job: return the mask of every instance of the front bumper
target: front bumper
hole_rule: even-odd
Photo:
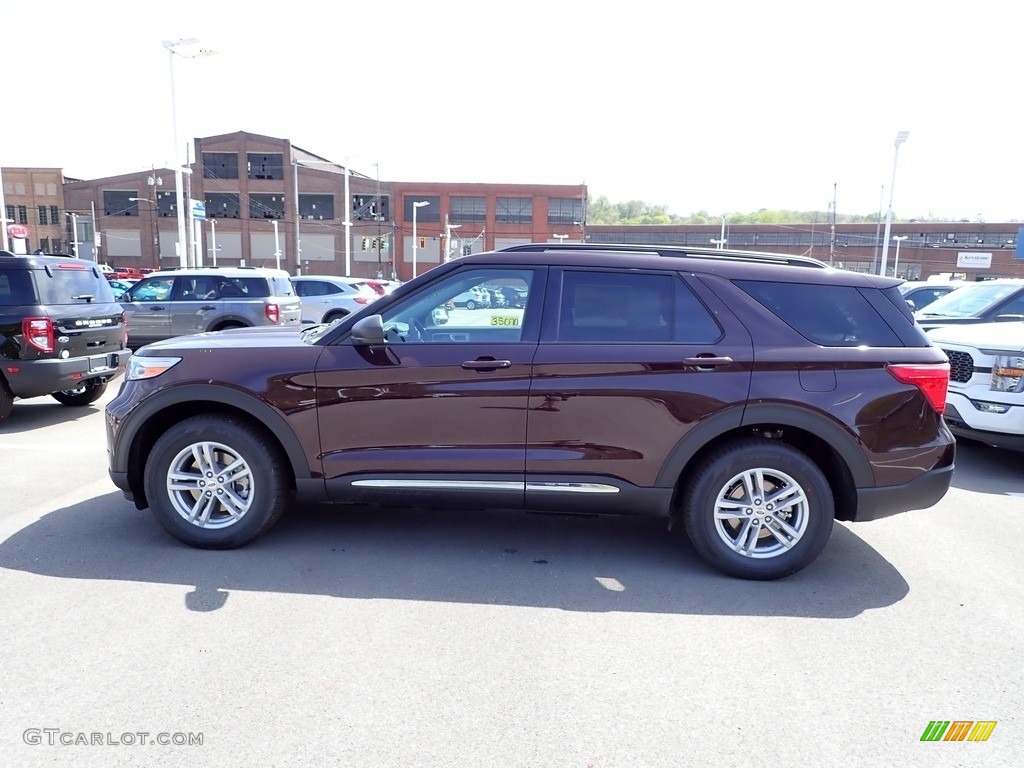
[[[1024,434],[1008,431],[1020,427],[1019,422],[1015,423],[1014,415],[1019,415],[1023,409],[1019,406],[1012,406],[1008,412],[1004,414],[978,412],[966,397],[960,395],[954,399],[951,392],[945,408],[944,417],[946,424],[956,437],[981,442],[991,446],[1024,452]],[[969,423],[963,416],[968,415],[973,423]]]
[[[5,375],[13,395],[22,398],[30,398],[78,388],[84,383],[96,380],[108,381],[123,373],[132,352],[127,349],[84,357],[12,361],[5,364]]]

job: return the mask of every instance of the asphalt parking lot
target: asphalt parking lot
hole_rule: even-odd
[[[266,537],[240,551],[210,552],[183,547],[121,497],[107,479],[101,406],[72,410],[43,398],[19,402],[0,432],[6,481],[0,520],[0,765],[516,766],[1018,766],[1024,762],[1021,720],[1024,673],[1024,567],[1011,523],[1024,519],[1024,456],[962,443],[952,491],[935,507],[863,525],[838,524],[823,555],[803,572],[777,583],[740,582],[705,568],[683,538],[648,520],[330,508],[296,509]],[[931,721],[996,721],[986,742],[920,741]]]

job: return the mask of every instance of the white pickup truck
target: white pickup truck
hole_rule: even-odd
[[[999,322],[939,327],[927,332],[932,343],[943,350],[949,359],[951,371],[944,417],[951,431],[958,437],[982,442],[993,446],[1024,451],[1024,322]]]

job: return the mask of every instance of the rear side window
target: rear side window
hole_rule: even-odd
[[[857,288],[845,286],[751,281],[736,281],[737,285],[807,339],[819,345],[833,347],[877,346],[884,347],[900,347],[904,344]]]
[[[33,270],[40,305],[80,304],[85,302],[108,303],[114,301],[112,290],[107,280],[99,274],[97,270],[91,267],[83,268],[76,263],[68,267],[56,265],[46,270]]]
[[[0,306],[12,306],[36,304],[31,278],[28,270],[6,270],[0,272]]]
[[[291,282],[287,277],[272,277],[270,281],[272,288],[272,295],[278,297],[295,295],[294,287]]]

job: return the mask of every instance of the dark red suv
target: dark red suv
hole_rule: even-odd
[[[171,534],[194,547],[227,548],[242,545],[270,528],[292,499],[396,505],[653,515],[680,520],[699,554],[715,567],[734,576],[766,580],[790,574],[809,564],[825,546],[835,519],[858,522],[935,504],[948,490],[956,445],[941,416],[948,377],[946,358],[916,326],[895,279],[844,272],[796,257],[696,249],[620,246],[616,251],[537,245],[514,251],[477,254],[440,265],[354,315],[308,329],[256,328],[180,337],[146,346],[132,358],[121,393],[106,408],[111,479],[140,508],[150,507]],[[520,306],[443,310],[449,299],[482,284],[507,288],[523,299]]]

